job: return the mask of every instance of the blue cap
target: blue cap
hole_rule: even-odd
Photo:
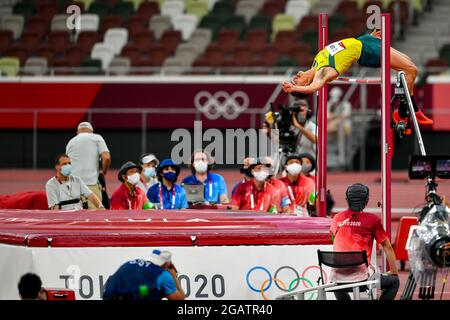
[[[157,175],[159,175],[165,166],[166,167],[171,166],[175,168],[176,174],[178,176],[180,172],[180,168],[172,159],[168,158],[160,162],[160,164],[157,169]]]

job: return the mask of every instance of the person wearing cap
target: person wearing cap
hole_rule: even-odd
[[[242,183],[237,188],[232,198],[231,204],[234,210],[250,210],[274,213],[278,213],[278,208],[282,207],[283,212],[289,204],[290,204],[287,197],[285,199],[281,199],[278,191],[270,184],[266,181],[269,175],[270,164],[263,159],[257,159],[253,164],[249,165],[248,169],[252,173],[253,179]]]
[[[308,153],[303,153],[298,155],[301,159],[301,167],[302,165],[301,173],[302,175],[311,179],[315,184],[316,179],[315,175],[311,174],[316,171],[316,162],[315,157],[314,157]]]
[[[315,191],[315,185],[313,181],[309,178],[301,175],[302,169],[302,158],[298,155],[292,155],[287,158],[285,164],[285,170],[287,171],[287,175],[279,180],[283,182],[287,189],[287,194],[290,200],[290,213],[293,214],[303,216],[307,216],[306,204],[309,199],[310,195]]]
[[[211,204],[224,203],[229,203],[227,187],[224,179],[221,175],[210,172],[214,161],[208,153],[202,150],[192,152],[191,163],[192,175],[188,176],[182,180],[182,184],[193,185],[197,185],[204,184],[204,197],[206,202]]]
[[[104,208],[100,200],[86,185],[80,177],[73,175],[72,170],[71,160],[67,154],[59,154],[56,158],[54,167],[56,171],[56,175],[47,181],[45,188],[47,198],[48,208],[52,210],[82,210],[83,206],[82,199],[87,199],[93,203],[96,209],[104,209]]]
[[[102,191],[102,186],[99,180],[99,175],[106,176],[111,162],[111,158],[109,150],[102,136],[98,134],[95,134],[92,125],[88,122],[81,122],[78,126],[77,131],[77,135],[70,140],[66,147],[66,154],[72,159],[73,174],[80,177],[94,194],[103,202]],[[92,202],[88,200],[88,208],[92,209],[96,207]],[[99,160],[101,160],[101,168],[99,168]]]
[[[157,169],[157,175],[159,182],[151,187],[150,188],[147,193],[147,197],[153,204],[162,209],[184,209],[188,208],[186,193],[182,186],[175,183],[180,173],[180,167],[174,163],[172,159],[164,159]]]
[[[156,183],[158,183],[158,179],[156,177],[156,169],[159,165],[159,161],[154,154],[145,154],[140,158],[140,162],[142,169],[140,180],[138,183],[138,187],[140,187],[146,194],[150,187]]]
[[[264,158],[266,162],[270,164],[269,173],[269,177],[267,178],[267,182],[273,186],[277,191],[280,198],[281,199],[288,196],[287,195],[287,189],[284,183],[279,179],[275,177],[275,165],[274,160],[270,157],[268,156]],[[280,206],[278,207],[278,211],[281,212],[282,211],[281,207],[281,203],[280,201]],[[288,209],[287,205],[286,207],[286,211]]]
[[[185,300],[185,293],[181,286],[177,276],[177,270],[172,261],[172,254],[168,251],[162,251],[154,249],[147,260],[141,259],[136,259],[128,261],[119,267],[119,268],[113,275],[108,278],[103,295],[103,300],[159,300],[166,298],[169,300]]]
[[[123,183],[113,192],[111,200],[111,210],[132,210],[151,209],[152,207],[146,196],[145,192],[140,188],[137,185],[140,179],[140,175],[142,170],[141,166],[129,161],[122,165],[118,173],[118,180]]]
[[[245,158],[244,158],[243,162],[240,168],[240,172],[243,176],[243,179],[235,184],[235,185],[232,190],[231,195],[232,196],[234,195],[236,190],[240,184],[244,183],[250,180],[252,180],[253,177],[249,169],[248,168],[250,164],[255,163],[256,159],[252,157],[247,157]]]

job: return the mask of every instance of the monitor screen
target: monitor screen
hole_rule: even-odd
[[[410,162],[409,174],[409,178],[412,179],[424,179],[433,174],[433,163],[432,159],[420,156],[413,156]]]
[[[450,157],[446,159],[437,159],[436,162],[436,176],[443,179],[450,179]]]

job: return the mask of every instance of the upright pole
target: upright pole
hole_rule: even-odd
[[[318,183],[317,187],[318,191],[318,217],[326,217],[326,198],[327,182],[326,178],[327,168],[327,84],[318,92],[318,141],[317,145],[318,151],[317,159],[318,169],[317,173],[318,177]],[[319,14],[318,35],[318,51],[324,49],[328,42],[328,15],[324,13]]]
[[[390,115],[391,88],[390,65],[390,56],[391,24],[390,14],[381,14],[381,21],[382,42],[381,47],[381,79],[382,83],[381,87],[382,95],[382,100],[381,113],[382,123],[381,127],[382,133],[381,153],[382,175],[382,215],[383,225],[389,238],[391,238],[391,163],[393,144],[392,134],[390,134]],[[383,272],[387,272],[387,264],[385,256],[383,262]]]

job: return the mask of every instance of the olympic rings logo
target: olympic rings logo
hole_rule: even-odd
[[[280,290],[284,292],[291,292],[298,289],[301,284],[305,288],[309,288],[314,287],[314,283],[317,280],[311,280],[311,271],[315,270],[320,274],[320,268],[314,264],[307,267],[300,273],[294,268],[290,266],[282,266],[277,269],[273,275],[265,266],[254,266],[247,272],[246,281],[248,288],[254,292],[260,293],[264,300],[270,300],[266,294],[266,293],[273,285]],[[312,291],[309,295],[308,300],[312,300],[316,298],[316,293]],[[324,283],[327,283],[328,277],[327,273],[323,270]],[[286,281],[286,272],[292,273],[291,274]],[[260,279],[266,277],[265,281],[255,281],[255,279]],[[260,276],[254,275],[258,273]],[[285,274],[282,277],[281,274]]]
[[[207,91],[199,91],[194,98],[194,104],[197,110],[203,113],[209,120],[215,120],[222,116],[228,120],[235,120],[239,115],[241,113],[247,109],[249,105],[249,97],[244,91],[236,91],[230,94],[224,91],[218,91],[213,95]]]

